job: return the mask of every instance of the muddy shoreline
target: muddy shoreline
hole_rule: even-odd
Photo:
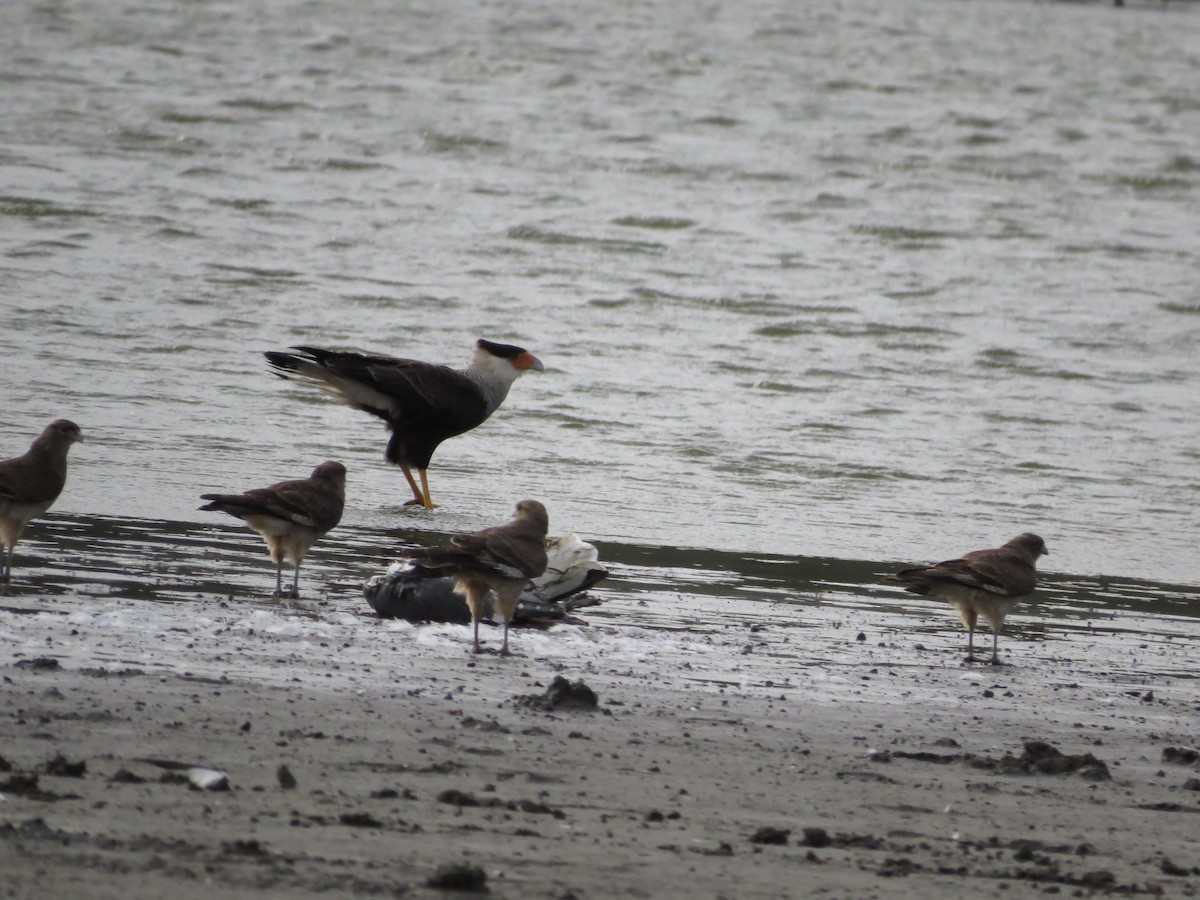
[[[378,622],[345,598],[317,611],[200,597],[187,604],[28,594],[6,598],[0,617],[0,673],[7,710],[0,718],[0,863],[3,897],[440,896],[456,884],[502,897],[845,897],[1195,894],[1200,884],[1200,792],[1194,789],[1200,689],[1173,666],[1155,671],[1125,633],[1053,644],[1014,637],[1005,668],[963,667],[955,622],[929,611],[935,630],[915,632],[832,603],[819,612],[719,597],[679,599],[676,629],[643,627],[646,601],[610,594],[590,624],[514,633],[515,659],[469,655],[467,627]],[[585,683],[598,696],[596,708],[544,708],[521,698],[543,697],[557,676]],[[1030,741],[1095,764],[1037,766]],[[192,766],[223,773],[227,789],[202,790],[188,780]]]

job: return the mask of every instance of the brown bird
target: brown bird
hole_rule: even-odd
[[[990,662],[994,665],[1002,665],[998,655],[998,635],[1008,614],[1020,598],[1032,592],[1036,586],[1036,562],[1039,557],[1049,553],[1042,537],[1025,532],[999,548],[973,551],[965,554],[962,558],[945,561],[932,566],[909,568],[896,573],[891,579],[907,584],[906,591],[946,600],[956,607],[968,629],[969,637],[967,662],[974,662],[973,635],[980,613],[987,619],[993,633],[993,653]]]
[[[282,567],[285,559],[289,559],[295,567],[293,584],[287,596],[298,597],[298,581],[300,565],[309,549],[340,522],[344,506],[346,469],[340,462],[326,461],[316,467],[309,478],[283,481],[265,488],[253,489],[241,494],[202,494],[202,499],[212,501],[199,509],[221,511],[243,520],[265,539],[272,559],[277,567],[275,597],[285,596],[282,589]]]
[[[401,468],[414,495],[406,504],[434,508],[426,475],[433,453],[442,441],[477,427],[492,415],[504,400],[513,382],[526,370],[543,371],[543,363],[522,348],[479,339],[470,366],[461,369],[396,357],[326,350],[308,346],[292,347],[293,352],[265,352],[271,370],[280,377],[305,379],[348,406],[373,414],[386,422],[392,433],[384,455],[387,461]],[[420,480],[419,486],[413,474],[414,468]]]
[[[548,529],[548,513],[541,502],[527,499],[517,503],[513,520],[507,524],[452,538],[453,547],[420,549],[405,553],[420,577],[457,577],[455,591],[464,597],[471,613],[474,632],[473,652],[480,653],[479,627],[489,590],[494,592],[494,609],[504,622],[504,637],[501,655],[509,655],[508,630],[521,594],[531,579],[542,575],[547,566],[546,537]]]
[[[11,566],[15,546],[28,522],[46,512],[60,495],[66,480],[68,450],[72,444],[83,439],[79,426],[67,419],[59,419],[48,425],[22,456],[0,461],[0,545],[5,550],[3,564],[0,568],[0,583],[7,584],[11,579]]]

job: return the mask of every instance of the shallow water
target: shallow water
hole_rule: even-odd
[[[661,661],[723,647],[708,665],[682,665],[676,674],[684,681],[718,687],[731,678],[761,686],[813,678],[813,668],[957,666],[966,638],[957,615],[945,604],[908,594],[885,579],[897,566],[887,562],[742,553],[601,542],[598,549],[609,576],[587,594],[598,603],[576,613],[581,627],[562,627],[543,639],[523,628],[518,638],[526,655],[555,660],[581,651],[574,664],[619,666],[646,656]],[[0,612],[56,614],[60,596],[68,609],[85,609],[92,624],[155,632],[173,619],[167,607],[190,603],[206,610],[223,599],[221,619],[242,628],[269,627],[298,640],[369,631],[376,618],[362,594],[362,581],[383,571],[401,547],[445,541],[445,534],[412,530],[342,529],[328,536],[304,563],[299,601],[273,601],[274,571],[261,540],[247,529],[219,524],[204,528],[183,522],[51,515],[21,547],[13,586],[0,599]],[[1010,616],[999,644],[1002,658],[1019,668],[1041,667],[1069,679],[1071,671],[1090,672],[1112,684],[1195,678],[1194,639],[1200,615],[1200,595],[1190,586],[1121,578],[1079,578],[1051,574],[1041,578],[1037,593]],[[413,639],[444,644],[449,653],[470,647],[469,625],[432,625],[419,628]],[[728,656],[740,641],[746,665]],[[981,625],[979,644],[990,643],[990,632]],[[967,669],[989,677],[990,666]],[[656,637],[670,639],[649,650]],[[383,626],[412,629],[406,622]]]
[[[7,4],[0,13],[0,305],[0,457],[16,454],[53,417],[70,416],[87,432],[47,535],[82,534],[97,581],[158,598],[249,585],[262,571],[234,572],[261,549],[197,507],[200,492],[258,487],[336,457],[351,469],[344,525],[314,555],[312,573],[345,585],[380,570],[405,533],[468,530],[506,520],[516,499],[535,495],[550,507],[552,531],[576,531],[667,592],[697,569],[769,598],[816,589],[810,566],[851,567],[828,583],[863,584],[861,571],[944,558],[1034,529],[1049,542],[1047,593],[1062,579],[1080,605],[1129,596],[1184,597],[1195,583],[1200,403],[1200,194],[1200,18],[1193,3],[1118,9],[1102,4],[902,0],[685,6],[670,0],[624,8],[518,0],[420,5],[327,2],[97,4]],[[431,472],[436,512],[403,510],[404,479],[381,462],[385,432],[366,417],[267,374],[259,351],[307,341],[461,363],[478,335],[521,343],[545,360],[547,373],[522,379],[492,422],[442,447]]]

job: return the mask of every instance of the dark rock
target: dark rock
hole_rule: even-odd
[[[1170,876],[1181,877],[1185,877],[1191,874],[1189,870],[1174,863],[1169,859],[1164,857],[1160,863],[1160,868],[1163,873]]]
[[[383,823],[368,813],[362,812],[344,813],[339,816],[339,820],[340,824],[352,827],[381,828]]]
[[[783,845],[787,843],[790,835],[790,829],[782,829],[771,826],[762,826],[749,838],[750,842],[755,844],[776,845]]]
[[[426,881],[426,886],[435,889],[482,893],[488,892],[486,881],[486,873],[481,866],[462,863],[451,863],[440,866]]]
[[[890,858],[885,860],[882,866],[875,873],[882,877],[902,877],[907,876],[915,872],[921,871],[921,866],[908,858],[902,858],[894,859]]]
[[[1111,871],[1105,870],[1097,870],[1086,873],[1079,878],[1079,885],[1094,889],[1102,889],[1112,887],[1116,882],[1115,877]]]
[[[256,857],[262,857],[267,855],[267,851],[257,839],[248,839],[244,840],[236,840],[222,843],[222,850],[226,855]]]
[[[472,794],[456,789],[447,789],[438,794],[437,798],[438,802],[446,803],[460,807],[475,806],[481,805],[479,800]]]
[[[516,698],[518,704],[546,711],[563,709],[589,711],[596,709],[598,705],[598,698],[595,692],[581,680],[572,683],[562,676],[556,676],[543,695],[528,695]]]
[[[514,808],[522,812],[533,814],[545,814],[550,815],[557,819],[563,819],[566,817],[564,811],[549,806],[549,805],[535,801],[527,800],[520,800],[514,804],[510,804],[510,808]]]
[[[280,764],[277,769],[276,774],[279,787],[283,790],[292,790],[296,788],[298,783],[295,777],[286,764]]]
[[[59,753],[43,766],[44,773],[51,776],[81,778],[86,772],[86,762],[82,761],[74,762],[69,761]]]
[[[832,841],[826,829],[819,827],[805,827],[803,830],[804,843],[808,846],[816,848],[828,847]]]
[[[146,779],[126,769],[121,768],[110,777],[110,782],[117,783],[138,784],[145,783]]]
[[[1163,749],[1162,754],[1162,762],[1167,763],[1183,765],[1191,765],[1200,760],[1200,751],[1192,749],[1168,747]]]
[[[0,793],[10,794],[16,796],[34,797],[42,793],[38,783],[38,775],[19,773],[13,775],[4,781],[0,783]]]
[[[20,660],[15,663],[16,668],[28,668],[38,671],[50,671],[59,669],[60,665],[58,659],[47,657],[37,657],[35,658]]]

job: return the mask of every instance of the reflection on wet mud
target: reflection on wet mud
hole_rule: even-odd
[[[721,551],[600,543],[601,558],[611,574],[592,592],[605,602],[587,616],[606,625],[704,633],[726,628],[746,628],[748,653],[769,649],[781,625],[791,632],[814,628],[844,629],[852,642],[902,639],[911,646],[936,639],[954,645],[963,636],[956,616],[945,605],[906,593],[883,579],[902,564],[898,562],[739,554]],[[171,521],[52,514],[32,527],[19,547],[13,586],[2,604],[10,609],[41,608],[39,598],[67,593],[162,602],[184,602],[205,595],[272,606],[273,568],[258,537],[245,528]],[[1072,635],[1137,642],[1153,658],[1156,645],[1192,637],[1200,614],[1200,594],[1195,587],[1137,580],[1059,575],[1041,572],[1039,588],[1031,601],[1020,606],[1010,625],[1013,641],[1058,642]],[[361,594],[363,580],[382,571],[402,546],[446,541],[449,536],[431,531],[360,529],[337,529],[313,552],[301,576],[301,600],[292,611],[316,615],[333,611],[372,615]],[[794,648],[780,646],[771,651],[795,655]]]

